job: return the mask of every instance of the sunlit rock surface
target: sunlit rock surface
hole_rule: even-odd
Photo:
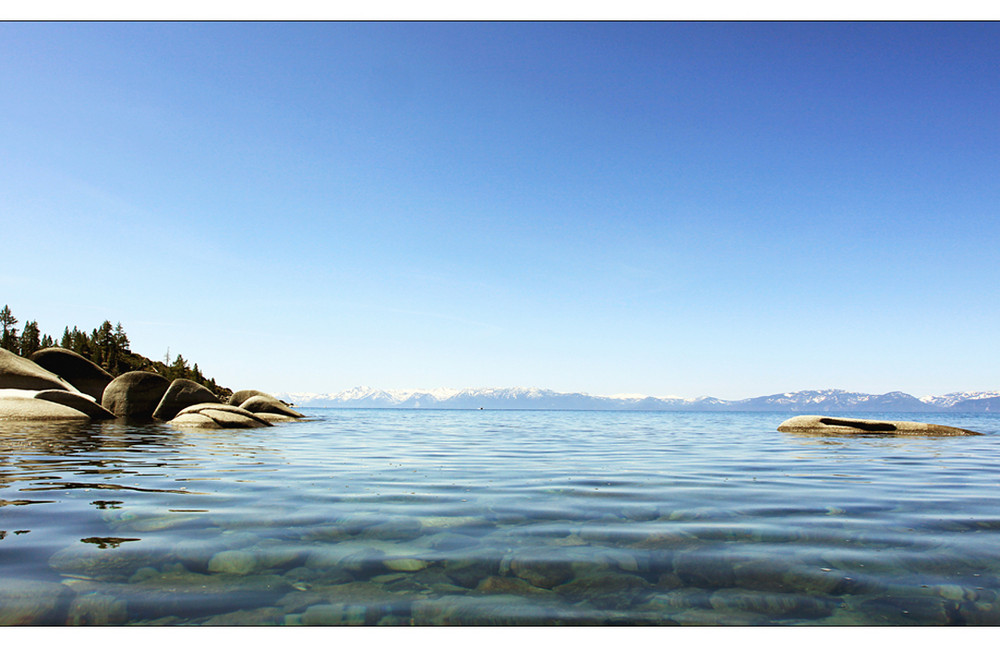
[[[190,406],[181,411],[170,423],[175,426],[184,427],[229,428],[251,428],[272,426],[270,423],[250,412],[234,406],[214,403],[204,403]]]
[[[817,434],[890,435],[913,436],[954,436],[979,435],[980,433],[960,428],[920,422],[838,418],[821,416],[805,415],[791,418],[780,424],[777,430],[786,432]]]
[[[136,419],[150,419],[170,385],[170,381],[157,374],[144,371],[133,371],[122,374],[109,383],[104,391],[102,399],[102,406],[112,412],[116,417]]]
[[[77,409],[61,404],[28,396],[19,396],[9,395],[12,390],[4,390],[5,394],[0,397],[0,421],[89,421],[90,417]],[[27,391],[28,395],[35,392]]]

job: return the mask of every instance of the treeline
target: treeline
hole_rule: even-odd
[[[2,328],[1,348],[26,357],[43,348],[58,346],[75,352],[105,369],[114,377],[130,371],[142,370],[157,373],[171,380],[182,378],[191,380],[205,386],[223,399],[232,394],[232,390],[217,384],[214,378],[206,378],[196,363],[192,365],[180,354],[171,359],[168,349],[163,362],[153,360],[132,351],[128,337],[120,322],[113,326],[108,319],[89,333],[76,327],[65,327],[58,344],[49,334],[42,335],[36,320],[26,321],[19,334],[17,327],[18,321],[6,304],[0,313],[0,324]]]

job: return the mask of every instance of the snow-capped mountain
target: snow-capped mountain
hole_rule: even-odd
[[[853,411],[857,412],[872,411],[890,412],[897,411],[915,412],[936,410],[940,408],[928,404],[908,394],[897,391],[879,395],[868,394],[831,389],[832,390],[802,391],[754,398],[731,402],[731,409],[747,411],[809,411],[820,412]]]
[[[671,397],[659,398],[634,394],[621,394],[613,396],[595,396],[584,393],[567,393],[537,388],[513,387],[509,388],[381,390],[369,387],[358,387],[334,394],[284,393],[274,395],[303,407],[356,408],[518,409],[565,410],[616,410],[846,412],[1000,411],[1000,392],[967,392],[920,398],[898,391],[877,395],[833,389],[790,392],[739,400],[728,401],[710,397],[686,398]]]
[[[942,396],[925,396],[920,399],[921,401],[938,407],[947,408],[952,407],[958,403],[964,401],[972,401],[986,399],[996,398],[1000,397],[1000,391],[978,391],[976,392],[957,392],[946,394]]]

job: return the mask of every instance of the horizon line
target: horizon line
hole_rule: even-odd
[[[558,395],[577,395],[595,398],[603,398],[619,400],[644,399],[694,401],[712,399],[728,402],[735,402],[779,395],[791,395],[812,392],[827,392],[879,396],[900,393],[920,400],[967,394],[1000,394],[1000,389],[983,389],[950,391],[943,393],[917,396],[909,392],[898,389],[878,393],[837,388],[803,389],[782,391],[739,398],[724,398],[708,395],[688,397],[674,395],[658,396],[636,393],[596,394],[583,391],[561,391],[540,387],[509,386],[505,387],[489,386],[456,388],[448,387],[426,388],[384,388],[361,385],[337,391],[318,392],[296,391],[281,391],[276,393],[291,395],[334,396],[356,390],[370,390],[388,393],[421,393],[434,395],[434,392],[455,392],[445,397],[446,399],[463,392],[485,390],[534,390],[548,392]]]

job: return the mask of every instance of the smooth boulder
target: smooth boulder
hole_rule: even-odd
[[[132,371],[121,375],[110,382],[104,390],[101,405],[119,418],[142,419],[151,419],[153,414],[170,385],[170,381],[155,373],[143,371]]]
[[[220,404],[218,397],[207,388],[191,380],[185,379],[175,379],[169,386],[153,413],[152,417],[157,420],[168,421],[174,418],[182,410],[192,405],[207,403]]]
[[[31,361],[51,372],[68,382],[81,392],[91,396],[98,402],[102,399],[104,389],[113,379],[112,375],[96,364],[84,357],[70,350],[59,347],[50,347],[34,352],[30,357]]]
[[[270,427],[271,423],[242,408],[230,405],[209,403],[203,403],[190,406],[180,411],[176,417],[169,421],[171,425],[182,427],[221,428],[247,428]]]
[[[5,349],[0,349],[0,389],[46,390],[51,389],[60,389],[70,391],[78,391],[73,385],[59,376],[28,359],[17,355]]]
[[[228,404],[233,406],[242,407],[243,402],[254,396],[265,396],[273,398],[270,394],[252,389],[247,389],[235,392],[228,398]]]
[[[276,414],[289,417],[298,418],[304,417],[304,415],[296,411],[272,396],[264,394],[257,394],[243,401],[240,407],[249,411],[256,413],[263,413]]]
[[[811,434],[913,436],[953,436],[980,435],[980,433],[960,428],[920,422],[856,419],[809,415],[794,417],[785,421],[778,426],[778,431]]]
[[[78,421],[85,422],[90,420],[89,416],[71,407],[57,403],[28,396],[12,396],[4,394],[0,399],[0,421]]]
[[[60,404],[77,410],[86,415],[93,420],[106,420],[115,418],[114,414],[100,405],[96,401],[84,394],[62,390],[44,390],[35,394],[33,398]]]

